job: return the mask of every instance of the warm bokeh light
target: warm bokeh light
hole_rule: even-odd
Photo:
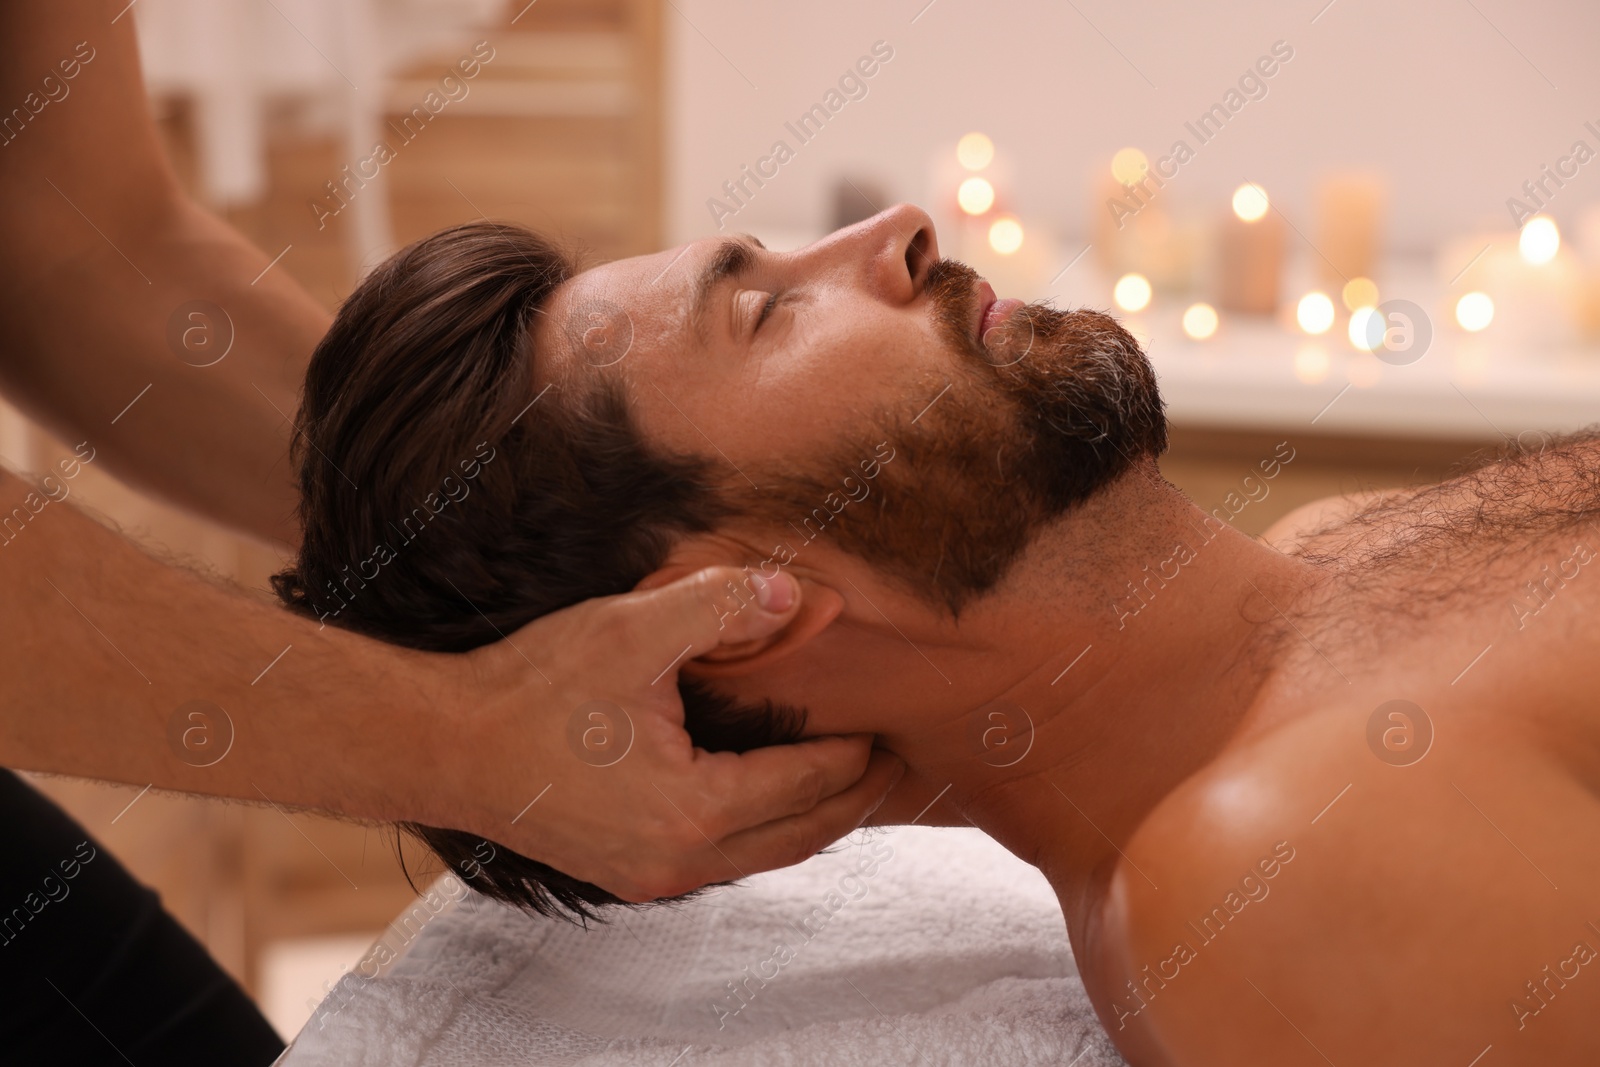
[[[1355,277],[1346,282],[1342,290],[1342,299],[1346,309],[1353,312],[1360,308],[1377,306],[1379,293],[1376,283],[1366,277]]]
[[[1239,186],[1233,194],[1232,207],[1235,214],[1241,219],[1247,222],[1257,221],[1268,212],[1269,202],[1265,189],[1253,183],[1246,183]]]
[[[1297,379],[1308,384],[1315,384],[1326,378],[1330,367],[1330,358],[1325,349],[1319,344],[1308,343],[1297,350],[1294,359],[1294,372]]]
[[[1019,221],[1013,216],[1002,216],[994,221],[988,231],[988,240],[991,248],[999,254],[1006,255],[1014,253],[1022,246],[1024,239],[1024,231]]]
[[[972,215],[980,215],[988,211],[994,204],[995,192],[990,182],[980,177],[970,177],[962,182],[957,191],[958,204],[965,213]]]
[[[1335,309],[1331,300],[1325,293],[1314,291],[1303,296],[1297,307],[1297,320],[1302,330],[1310,334],[1321,334],[1327,332],[1334,320]]]
[[[1152,286],[1146,277],[1137,273],[1129,273],[1121,277],[1114,286],[1113,298],[1118,307],[1125,311],[1134,312],[1142,310],[1149,304],[1152,296]]]
[[[1120,150],[1112,157],[1111,170],[1114,178],[1123,185],[1132,185],[1141,181],[1148,169],[1148,160],[1144,153],[1137,148],[1129,147]]]
[[[1356,308],[1352,313],[1348,328],[1348,336],[1352,345],[1361,351],[1370,352],[1375,351],[1383,342],[1386,332],[1386,327],[1375,307],[1368,305]]]
[[[1218,328],[1219,318],[1217,311],[1210,305],[1202,302],[1191,305],[1184,313],[1182,320],[1182,327],[1186,335],[1192,339],[1203,340],[1212,336]]]
[[[1466,293],[1457,303],[1455,313],[1458,324],[1464,329],[1470,332],[1477,332],[1483,330],[1492,322],[1495,310],[1493,301],[1488,295],[1480,291]]]
[[[1547,263],[1554,258],[1560,246],[1560,234],[1555,222],[1549,216],[1540,214],[1531,218],[1524,224],[1519,239],[1519,251],[1523,259],[1530,264],[1539,265]]]
[[[972,132],[961,137],[957,145],[957,157],[960,164],[966,169],[972,171],[982,170],[992,162],[995,152],[993,143],[989,137],[979,132]]]

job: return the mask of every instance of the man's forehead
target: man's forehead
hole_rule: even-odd
[[[746,233],[727,237],[702,239],[654,254],[625,258],[590,268],[563,283],[550,304],[558,319],[571,356],[592,365],[598,358],[617,358],[618,338],[626,337],[630,343],[645,339],[657,345],[684,340],[690,330],[697,327],[712,289],[722,280],[736,276],[754,265],[754,249],[764,248],[759,239]]]
[[[639,341],[658,344],[688,328],[687,276],[674,279],[672,271],[662,271],[674,256],[693,247],[611,261],[580,272],[560,285],[546,305],[547,327],[565,343],[561,358],[576,366],[608,366],[620,362]]]

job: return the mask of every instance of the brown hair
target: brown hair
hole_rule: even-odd
[[[271,580],[280,598],[294,610],[361,633],[419,649],[461,652],[493,641],[540,616],[595,596],[623,593],[662,564],[674,537],[710,529],[727,515],[704,459],[657,454],[642,440],[617,389],[534,398],[531,324],[552,292],[575,271],[569,259],[552,244],[519,226],[483,221],[456,226],[414,243],[372,271],[343,305],[308,366],[294,449],[301,490],[302,545],[296,562]],[[402,824],[484,895],[542,913],[595,917],[594,906],[624,903],[609,893],[468,832]],[[804,717],[799,709],[773,705],[739,706],[697,685],[680,681],[690,735],[701,748],[737,750],[798,738]]]

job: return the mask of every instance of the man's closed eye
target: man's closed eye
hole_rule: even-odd
[[[755,325],[757,330],[765,322],[777,305],[779,300],[779,294],[773,292],[763,306]]]
[[[735,298],[738,317],[748,324],[748,332],[752,336],[759,330],[779,304],[781,294],[764,292],[753,290],[739,291]]]

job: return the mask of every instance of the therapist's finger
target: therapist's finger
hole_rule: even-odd
[[[779,868],[803,861],[858,828],[876,809],[904,772],[906,766],[898,757],[882,750],[874,750],[866,772],[855,785],[824,800],[806,812],[776,820],[729,836],[718,843],[719,854],[744,875]]]
[[[818,804],[859,784],[869,768],[873,751],[870,733],[845,736],[831,736],[749,750],[743,753],[698,753],[694,765],[703,772],[702,795],[718,809],[707,813],[722,837],[814,809]]]
[[[768,580],[730,565],[707,568],[657,588],[616,597],[614,602],[626,604],[626,611],[619,614],[620,624],[627,633],[627,644],[647,657],[649,662],[671,663],[673,671],[660,682],[675,681],[675,668],[726,643],[737,643],[770,635],[793,618],[800,601],[800,584],[780,570]]]

